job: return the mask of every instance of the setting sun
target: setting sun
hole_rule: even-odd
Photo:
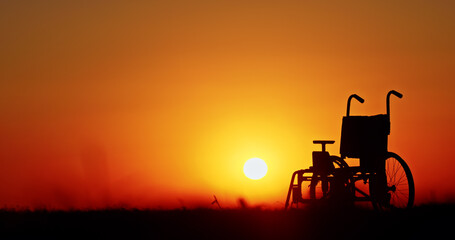
[[[248,160],[247,160],[245,164],[243,169],[245,176],[251,179],[256,180],[263,178],[266,174],[268,169],[266,162],[259,158],[252,158]]]

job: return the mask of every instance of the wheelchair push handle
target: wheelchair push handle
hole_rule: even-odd
[[[358,94],[353,94],[348,98],[347,107],[347,111],[346,116],[349,116],[350,112],[350,107],[351,99],[354,98],[360,102],[360,103],[364,103],[364,99],[357,95]]]
[[[403,96],[402,94],[394,90],[392,90],[388,92],[387,97],[386,103],[387,107],[387,115],[389,118],[390,120],[390,97],[392,94],[398,97],[398,98],[402,98]]]
[[[390,90],[392,91],[389,91],[388,95],[392,94],[398,97],[398,98],[402,98],[404,96],[402,94],[394,90]]]

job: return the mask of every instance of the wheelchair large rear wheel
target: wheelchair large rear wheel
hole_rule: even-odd
[[[387,184],[383,192],[385,194],[376,194],[371,192],[372,191],[378,191],[378,180],[370,182],[370,188],[370,192],[373,198],[373,204],[375,208],[384,209],[409,208],[414,205],[415,190],[413,178],[410,169],[404,160],[397,154],[390,152],[386,154],[385,165],[385,177]]]

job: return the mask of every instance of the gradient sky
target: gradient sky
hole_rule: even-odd
[[[453,147],[455,132],[455,3],[451,1],[222,1],[1,1],[0,9],[0,207],[61,208],[137,207],[162,208],[209,206],[214,194],[223,206],[234,206],[239,197],[250,203],[282,207],[292,171],[311,166],[311,152],[320,148],[312,144],[312,139],[333,139],[337,142],[327,150],[338,156],[342,116],[346,114],[346,97],[355,92],[366,100],[365,104],[352,103],[352,114],[369,115],[385,113],[385,96],[391,88],[404,94],[402,99],[393,98],[391,102],[391,132],[388,149],[403,157],[410,167],[415,179],[417,204],[455,199],[455,165]],[[264,158],[270,170],[263,179],[254,181],[245,177],[242,170],[245,160],[255,157]]]

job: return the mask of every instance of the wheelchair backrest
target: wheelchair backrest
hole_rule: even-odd
[[[387,152],[388,136],[390,133],[390,123],[389,116],[384,114],[371,116],[347,116],[343,117],[341,138],[340,147],[340,153],[342,157],[359,158],[364,157],[377,156]]]

